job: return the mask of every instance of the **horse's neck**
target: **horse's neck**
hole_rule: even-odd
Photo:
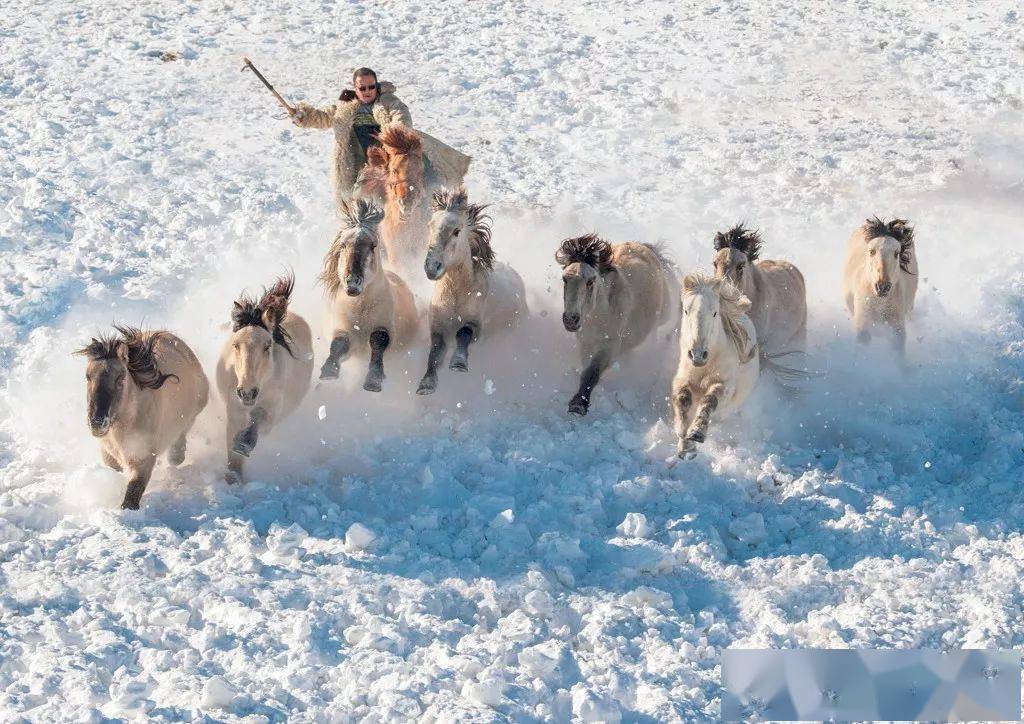
[[[740,287],[740,291],[756,306],[760,296],[760,292],[763,287],[763,276],[755,261],[748,264],[748,274],[743,275],[743,281]]]
[[[125,392],[122,396],[117,415],[118,423],[126,429],[132,429],[138,426],[139,422],[144,421],[152,415],[155,403],[153,391],[139,387],[129,375]]]

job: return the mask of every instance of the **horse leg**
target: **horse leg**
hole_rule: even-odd
[[[350,341],[348,336],[343,333],[337,333],[331,342],[329,354],[322,366],[320,376],[320,380],[325,380],[338,379],[340,372],[340,363],[348,356],[350,349]]]
[[[381,391],[384,377],[383,356],[390,343],[390,335],[387,329],[380,328],[371,333],[369,341],[371,353],[368,371],[363,386],[364,390],[377,392]]]
[[[862,305],[855,305],[853,320],[854,328],[856,332],[857,343],[866,344],[870,343],[871,338],[871,334],[868,328],[871,324],[866,310],[864,310]]]
[[[718,406],[720,397],[724,391],[724,386],[721,382],[710,386],[705,393],[697,409],[684,441],[684,446],[688,448],[686,452],[692,457],[696,453],[695,445],[705,441],[711,415]]]
[[[249,457],[255,448],[258,441],[260,427],[267,417],[266,411],[262,408],[256,407],[250,412],[248,422],[246,425],[236,432],[232,440],[230,451],[238,455]]]
[[[589,410],[590,398],[593,390],[599,381],[601,375],[606,367],[605,356],[598,354],[593,357],[587,367],[582,373],[578,390],[569,403],[568,413],[581,416],[585,416]]]
[[[449,367],[453,370],[462,371],[468,371],[469,367],[468,362],[468,348],[471,342],[473,342],[477,336],[475,331],[479,326],[471,322],[458,330],[456,334],[456,349],[452,356]]]
[[[101,447],[101,457],[104,464],[118,472],[122,472],[122,467],[117,458],[110,453],[105,448]]]
[[[182,433],[169,449],[167,455],[167,462],[172,466],[178,466],[184,461],[186,453],[186,432]]]
[[[446,349],[446,344],[443,333],[439,331],[433,331],[431,335],[431,347],[428,358],[427,369],[421,381],[417,390],[417,394],[424,395],[431,394],[436,390],[437,382],[437,368],[443,361]]]
[[[678,445],[677,456],[682,457],[688,452],[692,452],[693,444],[687,445],[684,439],[691,415],[693,398],[689,387],[684,387],[674,393],[672,401],[674,416],[674,430],[678,439]]]
[[[894,315],[887,320],[892,328],[894,337],[893,341],[893,345],[902,363],[905,363],[906,331],[905,321],[899,318]]]
[[[122,509],[139,510],[141,498],[149,482],[156,459],[156,455],[150,455],[139,461],[128,464],[131,475],[122,504]]]

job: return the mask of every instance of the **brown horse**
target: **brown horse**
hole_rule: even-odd
[[[400,124],[394,124],[381,131],[379,138],[381,145],[371,147],[367,154],[367,167],[360,176],[365,185],[359,195],[371,199],[379,194],[382,182],[385,196],[383,221],[380,226],[380,236],[386,252],[389,266],[407,278],[412,278],[421,267],[427,244],[427,227],[430,217],[430,194],[427,187],[426,164],[421,140],[417,132]]]
[[[106,465],[118,471],[127,471],[130,477],[121,508],[138,509],[158,456],[167,451],[167,461],[175,466],[183,462],[186,450],[186,436],[196,418],[208,402],[208,381],[196,356],[184,342],[169,332],[114,326],[119,334],[94,338],[75,353],[87,357],[88,423],[93,436],[100,439],[101,457]]]

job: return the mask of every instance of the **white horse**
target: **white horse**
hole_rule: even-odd
[[[858,341],[867,344],[871,338],[870,327],[883,322],[893,329],[896,348],[901,357],[905,354],[906,334],[906,320],[913,309],[918,281],[918,267],[914,244],[914,230],[905,219],[895,219],[885,223],[876,216],[855,231],[849,240],[843,285],[846,305],[852,315]]]
[[[754,388],[760,371],[756,331],[748,313],[752,304],[729,280],[715,278],[699,273],[685,275],[683,281],[679,363],[672,385],[672,401],[679,457],[693,457],[696,453],[696,444],[704,441],[712,413],[727,414],[739,408]]]

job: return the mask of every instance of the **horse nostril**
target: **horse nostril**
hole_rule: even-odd
[[[692,349],[687,351],[687,354],[690,360],[692,360],[694,359],[694,355]]]

